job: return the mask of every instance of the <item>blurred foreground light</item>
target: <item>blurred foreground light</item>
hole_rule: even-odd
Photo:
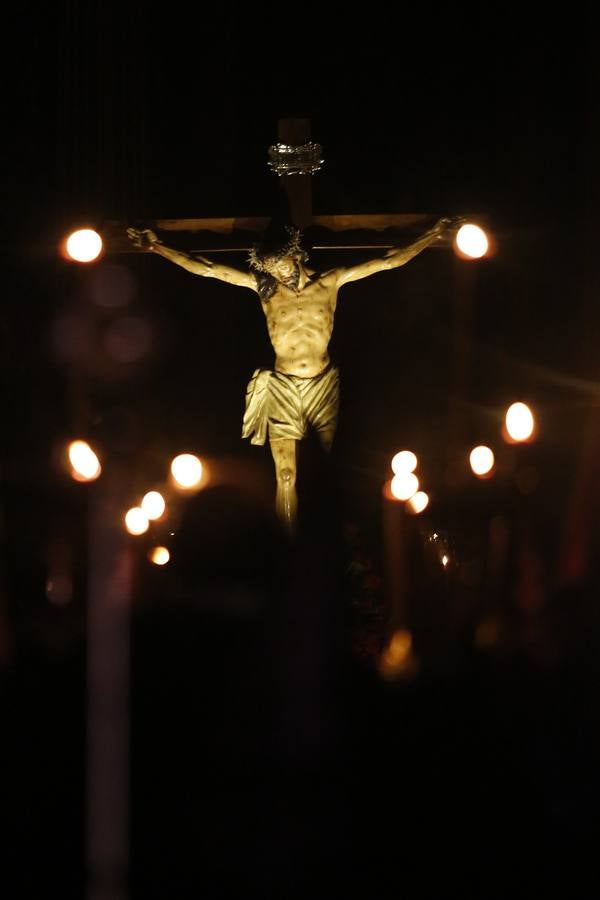
[[[480,258],[486,255],[489,247],[489,242],[486,233],[479,226],[469,223],[460,227],[455,237],[456,246],[463,255],[470,258]]]
[[[82,440],[75,440],[69,444],[68,451],[68,455],[71,466],[71,477],[75,480],[82,482],[92,481],[98,478],[101,473],[101,466],[97,456],[88,443]]]
[[[127,306],[133,301],[138,289],[138,285],[132,272],[124,265],[113,263],[109,264],[105,262],[100,266],[96,267],[91,271],[87,286],[87,294],[94,305],[105,308],[115,309]]]
[[[406,472],[407,473],[413,472],[417,466],[418,461],[416,456],[412,451],[404,450],[395,454],[391,462],[391,468],[395,475],[399,475]]]
[[[191,489],[198,486],[202,477],[202,464],[199,458],[192,454],[180,454],[171,461],[171,473],[177,485],[185,489]]]
[[[149,527],[149,521],[147,516],[141,508],[142,507],[132,507],[125,515],[125,524],[128,532],[133,535],[140,535],[146,532]]]
[[[414,515],[419,514],[425,510],[429,503],[429,497],[425,491],[418,491],[407,501],[407,510]]]
[[[92,358],[94,337],[91,324],[80,312],[67,314],[58,316],[54,321],[52,328],[51,341],[57,357],[62,361],[68,362],[78,360],[84,361]]]
[[[387,645],[382,652],[379,662],[379,669],[382,676],[387,679],[414,677],[418,670],[418,663],[413,651],[413,642],[411,632],[406,629],[398,629],[393,634]]]
[[[398,666],[405,662],[410,654],[412,649],[412,636],[409,630],[402,629],[394,632],[387,646],[384,651],[384,656],[390,665]]]
[[[479,477],[485,477],[490,475],[494,467],[495,459],[493,451],[488,446],[480,445],[473,448],[470,453],[469,460],[471,468],[474,474]]]
[[[166,505],[164,498],[158,491],[151,491],[145,494],[141,502],[141,508],[149,520],[157,520],[163,515]]]
[[[492,647],[498,643],[500,638],[500,629],[499,622],[492,617],[488,617],[480,622],[477,626],[475,632],[475,642],[476,646],[482,649],[487,649]]]
[[[419,479],[411,472],[402,472],[393,477],[391,481],[390,488],[392,494],[396,499],[405,501],[410,499],[419,490]]]
[[[147,355],[151,351],[153,340],[152,328],[149,323],[143,318],[139,316],[123,316],[114,320],[106,329],[103,341],[104,347],[109,356],[119,363],[127,364],[135,362]]]
[[[49,601],[57,605],[65,605],[71,601],[73,592],[73,587],[71,578],[66,574],[56,573],[47,579],[46,584],[46,594]]]
[[[530,495],[537,489],[540,483],[540,472],[533,466],[527,466],[517,471],[515,475],[515,482],[519,492],[525,495]]]
[[[449,555],[443,554],[441,558],[441,563],[444,568],[447,567],[447,566],[450,561]]]
[[[66,253],[69,258],[77,262],[91,262],[97,259],[101,254],[103,247],[103,242],[101,237],[95,230],[86,228],[75,231],[69,235],[66,241],[65,246]]]
[[[170,559],[170,551],[164,546],[156,546],[151,548],[148,554],[149,560],[154,564],[160,566],[166,565]]]
[[[528,441],[534,433],[535,423],[532,411],[524,402],[516,402],[511,405],[506,412],[505,421],[505,427],[509,438],[516,442]]]

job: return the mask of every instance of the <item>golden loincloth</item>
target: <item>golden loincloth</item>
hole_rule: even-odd
[[[334,365],[330,365],[315,377],[304,378],[266,369],[256,369],[248,385],[242,431],[242,438],[251,437],[251,444],[264,445],[268,433],[270,440],[290,438],[301,441],[310,426],[318,431],[336,431],[339,403],[339,371]]]

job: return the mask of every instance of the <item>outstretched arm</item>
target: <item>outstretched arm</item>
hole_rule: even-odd
[[[162,241],[158,240],[157,236],[151,229],[143,229],[127,228],[127,234],[133,244],[138,247],[149,250],[180,266],[193,274],[217,279],[238,286],[251,288],[256,291],[257,285],[254,275],[235,268],[217,263],[195,254],[194,255],[168,247]]]
[[[392,269],[403,265],[427,247],[437,241],[445,234],[447,230],[456,226],[458,220],[454,220],[447,218],[441,218],[432,228],[411,244],[405,247],[397,247],[389,249],[383,256],[350,267],[337,269],[337,286],[340,287],[346,283],[364,278],[381,271]]]

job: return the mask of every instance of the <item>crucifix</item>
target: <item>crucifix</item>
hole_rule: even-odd
[[[404,265],[430,245],[445,243],[459,221],[441,217],[425,231],[428,215],[313,216],[310,179],[322,163],[319,146],[308,139],[309,120],[288,119],[279,122],[279,143],[269,148],[270,168],[284,182],[290,214],[289,223],[277,234],[269,233],[269,218],[156,220],[153,228],[128,228],[126,235],[115,236],[114,250],[126,243],[168,260],[195,275],[217,279],[255,292],[261,303],[275,357],[272,369],[256,369],[248,384],[241,436],[260,446],[269,441],[276,474],[276,513],[291,535],[295,531],[297,515],[296,469],[298,443],[313,429],[325,451],[331,448],[337,425],[339,398],[339,373],[328,353],[339,289],[347,283]],[[307,229],[323,228],[331,235],[350,230],[370,233],[368,242],[312,244],[312,250],[345,247],[378,249],[378,256],[361,263],[320,271],[312,268],[301,237]],[[219,263],[218,251],[246,251],[249,265],[245,270]],[[410,243],[389,242],[389,229],[412,227],[421,227],[421,233]],[[194,234],[193,248],[171,247],[166,233],[182,231]],[[229,235],[228,246],[207,246],[206,235]],[[372,236],[387,230],[384,239]]]

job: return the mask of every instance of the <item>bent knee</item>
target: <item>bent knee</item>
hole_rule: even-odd
[[[284,483],[288,484],[294,481],[295,477],[295,473],[293,469],[288,467],[284,467],[279,471],[278,475],[278,479]]]

